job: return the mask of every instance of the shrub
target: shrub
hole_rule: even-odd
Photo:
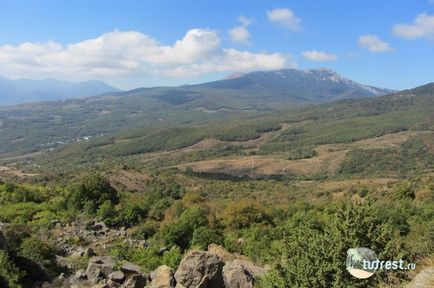
[[[205,250],[211,244],[221,244],[222,242],[222,234],[217,231],[204,226],[203,226],[194,230],[191,242],[190,247],[196,247],[202,250]]]
[[[11,259],[6,251],[0,250],[0,287],[11,288],[18,288],[22,287],[20,284],[21,280],[25,275],[14,263]]]
[[[228,206],[226,210],[225,217],[225,221],[228,227],[235,229],[240,229],[248,227],[253,224],[256,223],[268,222],[270,217],[266,213],[264,209],[257,204],[253,202],[249,201],[242,201],[240,202],[234,203]]]
[[[119,197],[117,192],[110,184],[108,180],[99,175],[90,175],[83,180],[80,184],[72,188],[68,201],[70,206],[77,210],[82,211],[86,203],[92,202],[94,210],[108,200],[115,204],[119,203]]]

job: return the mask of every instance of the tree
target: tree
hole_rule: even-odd
[[[112,187],[107,179],[102,177],[101,175],[94,174],[85,178],[80,184],[73,187],[71,192],[69,196],[68,202],[71,207],[76,210],[83,211],[86,202],[92,202],[95,208],[98,207],[108,200],[115,204],[119,203],[119,197],[117,191]]]

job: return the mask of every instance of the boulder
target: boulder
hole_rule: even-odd
[[[141,272],[141,267],[135,264],[129,262],[125,262],[121,267],[121,271],[127,274],[140,274]]]
[[[224,287],[223,284],[222,270],[224,263],[218,255],[212,253],[200,251],[190,251],[181,262],[175,276],[178,288],[220,288]]]
[[[417,274],[412,280],[406,287],[407,288],[422,288],[433,287],[434,281],[434,267],[427,267]]]
[[[108,275],[108,279],[112,280],[113,282],[122,283],[125,279],[125,274],[121,271],[115,271]]]
[[[77,271],[74,276],[74,279],[79,280],[86,280],[87,278],[86,272],[82,269],[81,269]]]
[[[100,256],[98,257],[93,257],[89,262],[88,266],[86,270],[86,274],[88,278],[89,281],[93,283],[97,283],[99,280],[107,278],[108,275],[113,272],[114,268],[115,268],[116,264],[113,258],[109,256]]]
[[[94,251],[91,247],[87,247],[83,252],[83,256],[90,257],[95,256],[95,252]]]
[[[253,288],[254,278],[252,274],[243,266],[238,264],[233,261],[228,261],[223,268],[223,272],[224,288]]]
[[[133,274],[129,276],[125,282],[121,287],[124,288],[144,288],[146,284],[146,279],[143,275],[139,274]]]
[[[170,288],[175,287],[175,284],[174,273],[171,267],[164,265],[163,266],[159,266],[157,269],[152,272],[150,276],[151,280],[151,284],[146,287],[153,288]]]
[[[256,278],[265,276],[265,274],[269,272],[271,268],[267,267],[263,267],[257,266],[253,263],[249,261],[237,259],[236,259],[231,262],[235,265],[237,265],[243,267],[245,270]]]

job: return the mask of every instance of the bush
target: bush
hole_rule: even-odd
[[[25,275],[14,263],[11,259],[6,251],[0,250],[0,287],[11,288],[18,288],[22,287],[20,284],[21,280]]]
[[[177,245],[183,250],[189,248],[193,235],[194,231],[200,227],[204,226],[208,226],[208,221],[206,216],[206,212],[201,208],[196,206],[193,206],[184,211],[181,215],[178,221],[175,222],[162,227],[161,232],[161,237],[166,244],[172,246]]]
[[[110,184],[108,180],[99,175],[90,175],[83,180],[79,185],[73,187],[68,200],[69,206],[77,210],[82,211],[86,204],[93,205],[94,210],[108,200],[115,204],[119,203],[119,197],[117,192]]]
[[[211,244],[221,244],[222,242],[222,234],[217,231],[204,226],[196,229],[195,229],[193,233],[191,242],[190,247],[196,247],[202,250],[205,250]]]
[[[242,201],[240,202],[231,204],[227,207],[225,215],[225,221],[228,226],[233,229],[240,229],[248,227],[255,223],[269,222],[270,218],[266,213],[264,209],[257,204],[253,202],[249,201]]]
[[[33,279],[47,280],[51,277],[57,276],[59,270],[56,264],[56,255],[54,249],[47,244],[34,237],[30,237],[23,240],[18,252],[19,256],[26,259],[25,263],[27,272],[32,280]]]

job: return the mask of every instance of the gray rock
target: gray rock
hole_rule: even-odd
[[[141,288],[145,287],[146,283],[146,279],[143,275],[139,274],[133,274],[129,276],[125,282],[121,287],[124,288]]]
[[[91,283],[96,283],[101,279],[107,278],[108,275],[113,272],[114,268],[115,268],[116,264],[113,258],[109,256],[101,256],[99,257],[93,257],[89,262],[86,272],[89,281],[93,282]]]
[[[77,271],[74,276],[74,279],[79,280],[86,280],[87,278],[86,272],[82,269],[81,269]]]
[[[121,267],[121,271],[128,274],[140,274],[141,272],[141,267],[135,264],[129,262],[125,262]]]
[[[113,281],[119,283],[123,282],[125,279],[125,274],[123,272],[119,271],[116,271],[108,275],[108,278]]]
[[[212,253],[200,251],[190,251],[181,262],[177,271],[175,274],[175,278],[177,283],[176,287],[183,288],[220,288],[224,287],[222,273],[222,268],[224,264],[220,257],[217,255]]]
[[[174,277],[174,273],[171,267],[164,265],[160,266],[152,272],[150,276],[151,280],[151,284],[146,287],[153,288],[170,288],[175,287],[176,282]]]
[[[83,255],[83,256],[90,257],[95,256],[95,252],[94,251],[91,247],[88,247],[84,250]]]
[[[159,255],[163,255],[165,253],[163,252],[169,251],[169,248],[167,247],[163,247],[159,249],[158,253]]]
[[[223,272],[224,288],[253,288],[254,277],[246,268],[241,265],[237,264],[232,261],[228,261],[223,268]]]

